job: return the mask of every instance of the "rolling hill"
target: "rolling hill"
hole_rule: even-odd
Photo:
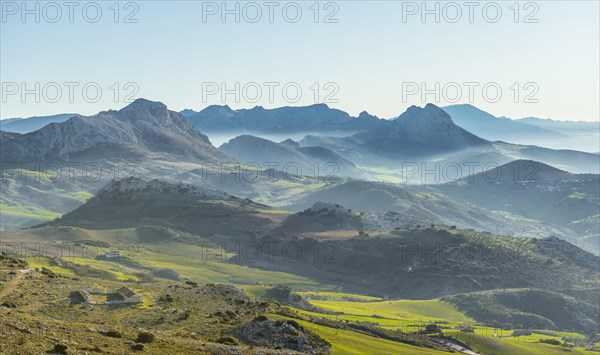
[[[526,160],[518,160],[508,164],[502,165],[489,171],[465,177],[455,182],[435,186],[435,189],[455,199],[475,204],[491,210],[505,211],[560,227],[569,227],[574,225],[580,237],[579,242],[597,250],[600,246],[599,232],[597,228],[597,223],[592,222],[597,218],[600,208],[600,176],[596,174],[573,174],[536,161]]]
[[[54,221],[48,223],[48,225],[76,226],[89,229],[129,228],[141,225],[164,226],[174,226],[180,230],[206,236],[221,234],[240,238],[254,235],[258,231],[272,229],[287,215],[272,208],[222,192],[195,185],[179,183],[174,184],[156,180],[147,180],[132,177],[109,183],[83,205]]]
[[[364,211],[373,212],[377,215],[371,223],[377,225],[385,225],[392,224],[413,226],[417,224],[425,225],[434,224],[455,225],[461,228],[472,228],[477,230],[488,231],[503,235],[514,235],[528,237],[559,235],[563,238],[574,240],[574,233],[566,232],[560,228],[548,226],[534,221],[520,220],[515,216],[509,216],[505,213],[495,213],[472,204],[448,197],[432,189],[423,189],[415,186],[410,187],[394,184],[355,180],[331,185],[315,191],[309,191],[291,198],[288,205],[281,207],[289,210],[298,211],[309,207],[319,201],[329,203],[338,204],[356,211]]]
[[[243,163],[252,163],[262,167],[276,163],[273,169],[289,171],[297,175],[304,175],[313,176],[320,174],[350,175],[354,176],[359,175],[359,171],[353,163],[330,150],[322,147],[302,147],[291,139],[278,143],[265,139],[248,135],[245,135],[237,137],[222,145],[219,149],[226,154]]]
[[[255,258],[233,258],[232,262],[274,271],[293,273],[304,277],[315,278],[327,284],[333,281],[349,290],[412,298],[428,298],[480,290],[517,287],[535,287],[554,290],[574,288],[598,276],[597,263],[599,258],[557,238],[539,239],[501,237],[493,234],[450,228],[392,228],[375,232],[374,236],[359,232],[365,225],[363,215],[334,205],[318,204],[301,213],[293,215],[221,192],[186,184],[177,184],[128,178],[108,185],[82,206],[45,226],[73,226],[90,230],[100,230],[146,226],[168,228],[203,237],[213,243],[238,243],[251,245],[261,250]],[[340,230],[355,230],[355,237],[336,239],[318,238],[302,236],[305,231],[317,231],[326,236]],[[282,243],[285,251],[291,243],[298,252],[291,262],[288,254],[269,252],[268,248]],[[415,198],[406,192],[407,199]],[[474,254],[463,254],[466,249]]]

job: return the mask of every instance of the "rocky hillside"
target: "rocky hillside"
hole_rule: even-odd
[[[193,185],[180,183],[174,184],[156,180],[148,181],[133,177],[109,183],[83,205],[56,220],[49,223],[50,225],[77,226],[94,229],[103,229],[112,227],[135,227],[140,225],[175,226],[180,230],[202,235],[220,234],[238,237],[252,235],[254,231],[271,229],[279,224],[286,214],[266,206],[219,191]]]
[[[50,124],[37,131],[25,134],[1,132],[0,138],[3,146],[1,157],[6,162],[36,161],[73,161],[79,159],[122,159],[148,157],[159,155],[168,156],[175,156],[181,159],[215,162],[226,162],[232,160],[212,146],[207,137],[198,131],[181,115],[170,110],[162,103],[139,99],[128,106],[118,111],[113,110],[101,112],[92,117],[75,116],[63,122]]]

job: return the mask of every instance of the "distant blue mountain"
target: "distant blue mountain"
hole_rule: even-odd
[[[585,121],[563,121],[532,117],[527,117],[515,120],[515,122],[523,123],[534,126],[550,130],[553,130],[561,132],[584,133],[593,133],[600,134],[600,121],[591,122]]]
[[[1,127],[9,123],[21,120],[24,118],[11,118],[9,119],[0,120],[0,127]]]
[[[445,111],[433,104],[427,104],[424,108],[411,106],[397,118],[386,125],[382,125],[376,129],[368,132],[358,133],[352,136],[363,144],[384,154],[392,154],[396,156],[424,156],[461,150],[474,147],[491,148],[491,143],[464,129],[455,124],[450,116]]]
[[[51,123],[58,123],[63,122],[70,118],[74,116],[78,116],[78,114],[70,113],[65,114],[59,114],[48,116],[37,116],[26,118],[13,118],[4,120],[0,120],[0,129],[4,131],[18,133],[27,133],[35,131]]]
[[[189,119],[194,127],[205,132],[225,132],[238,131],[242,132],[281,133],[306,132],[359,131],[368,130],[379,126],[382,120],[365,112],[361,113],[358,117],[353,117],[343,111],[331,108],[324,103],[300,107],[284,107],[272,109],[266,109],[260,106],[249,109],[232,110],[228,105],[220,106],[216,105],[210,106],[199,112],[188,110],[181,111],[182,115]]]
[[[222,145],[219,149],[224,153],[242,163],[258,163],[261,167],[267,162],[280,164],[275,169],[281,169],[290,163],[301,169],[296,172],[310,175],[314,173],[315,163],[319,165],[320,169],[325,169],[327,165],[333,164],[330,169],[336,168],[336,172],[345,175],[354,175],[358,174],[358,170],[354,164],[331,150],[323,147],[302,147],[296,142],[290,139],[278,143],[262,138],[249,135],[241,135]]]
[[[455,123],[470,132],[487,139],[494,141],[501,141],[519,144],[534,145],[556,149],[567,149],[594,152],[599,150],[600,122],[590,122],[560,121],[530,117],[515,120],[505,117],[496,117],[469,104],[463,104],[443,107],[445,111],[449,113]]]
[[[443,107],[443,110],[447,112],[456,124],[472,133],[484,138],[495,141],[503,141],[515,143],[531,143],[530,139],[537,139],[541,138],[548,139],[558,139],[565,138],[564,134],[548,129],[513,120],[505,117],[498,117],[494,116],[489,113],[469,104],[460,104]]]

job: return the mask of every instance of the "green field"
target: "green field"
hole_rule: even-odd
[[[362,295],[357,294],[353,294],[338,292],[330,292],[308,291],[300,291],[299,294],[310,300],[315,300],[338,301],[382,301],[382,298]]]
[[[311,303],[319,308],[333,312],[342,312],[346,315],[359,316],[372,318],[375,321],[395,321],[399,323],[414,322],[438,322],[461,323],[472,323],[476,321],[466,316],[450,304],[437,300],[402,300],[371,302],[341,301],[333,301],[311,300]]]
[[[418,355],[435,354],[447,354],[449,353],[424,348],[374,337],[359,333],[341,329],[336,329],[319,325],[304,321],[295,320],[304,327],[314,332],[332,345],[331,350],[331,354],[414,354]],[[278,315],[269,315],[268,317],[274,319],[291,319],[286,317]]]
[[[0,195],[0,213],[3,215],[9,215],[21,217],[25,217],[33,220],[40,221],[45,221],[53,219],[62,216],[62,213],[47,210],[33,205],[29,205],[21,203],[17,201],[12,200]]]
[[[542,330],[526,336],[513,337],[513,330],[504,330],[481,326],[474,326],[474,332],[464,332],[457,329],[458,326],[475,325],[475,320],[463,314],[450,304],[437,300],[404,300],[382,301],[365,296],[327,292],[302,292],[303,296],[320,295],[320,300],[310,299],[310,303],[334,314],[326,314],[295,309],[298,313],[335,320],[345,320],[353,322],[367,322],[376,324],[383,328],[390,329],[399,329],[405,332],[414,332],[423,328],[425,324],[435,322],[441,326],[443,334],[460,340],[482,354],[505,355],[520,354],[561,354],[567,352],[573,354],[598,354],[579,347],[568,348],[538,342],[542,339],[554,339],[563,342],[563,337],[577,339],[585,339],[583,335],[577,333]],[[334,340],[334,347],[344,353],[346,341],[343,337]],[[339,298],[359,298],[366,297],[361,301],[340,301]],[[359,349],[360,347],[353,346],[352,348]]]
[[[559,354],[598,354],[597,352],[587,351],[582,348],[577,347],[570,349],[565,348],[561,346],[539,343],[539,339],[552,339],[561,340],[560,336],[552,336],[534,333],[531,335],[516,337],[511,336],[512,331],[506,331],[504,332],[490,328],[476,328],[474,333],[464,333],[457,330],[450,330],[444,331],[444,334],[460,340],[468,345],[476,351],[486,354],[527,354],[536,355]]]

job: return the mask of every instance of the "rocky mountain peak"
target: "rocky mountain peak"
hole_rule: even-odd
[[[284,145],[290,146],[296,148],[300,148],[300,144],[297,142],[289,138],[281,142],[280,143]]]
[[[206,114],[219,114],[225,117],[232,117],[235,113],[236,112],[227,105],[209,105],[204,109],[199,112],[202,112]]]
[[[159,130],[164,134],[176,134],[201,141],[206,144],[210,144],[208,138],[196,130],[192,125],[182,114],[169,110],[166,105],[161,102],[152,101],[141,98],[134,101],[134,102],[118,111],[108,111],[99,113],[96,117],[103,118],[111,118],[118,121],[129,123],[142,131],[146,132]]]
[[[429,103],[423,108],[414,105],[410,107],[395,120],[400,124],[408,126],[420,126],[418,127],[433,125],[454,126],[454,123],[449,115],[444,110],[433,104]]]
[[[367,111],[363,111],[359,114],[358,119],[365,120],[373,120],[373,119],[377,120],[379,119],[377,116],[369,114]]]
[[[166,109],[167,107],[164,103],[156,101],[152,101],[147,99],[141,98],[139,98],[135,100],[130,104],[121,110],[126,110],[124,111],[131,110],[148,110],[161,109]]]
[[[152,101],[140,98],[135,100],[134,102],[116,112],[115,118],[123,121],[134,122],[138,120],[151,121],[166,123],[170,121],[171,115],[166,105],[161,102]]]

